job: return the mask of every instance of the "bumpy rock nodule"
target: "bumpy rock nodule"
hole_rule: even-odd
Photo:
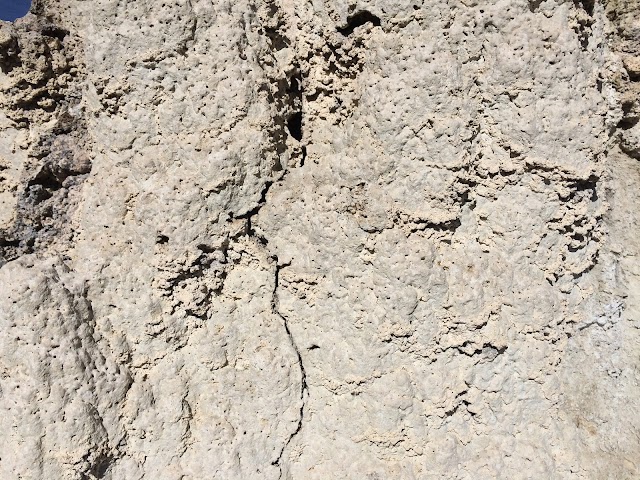
[[[38,0],[27,17],[0,26],[0,478],[5,479],[352,479],[635,478],[640,476],[640,274],[637,206],[640,200],[640,4],[636,1],[388,1],[160,0]]]

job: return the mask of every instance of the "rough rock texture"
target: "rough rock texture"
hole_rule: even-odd
[[[640,479],[640,118],[640,1],[293,0],[38,0],[27,17],[0,27],[0,479],[330,479]]]

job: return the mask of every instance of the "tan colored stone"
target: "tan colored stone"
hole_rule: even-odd
[[[39,0],[26,18],[0,25],[0,390],[0,479],[414,479],[637,478],[640,474],[639,307],[638,162],[629,156],[637,127],[635,2],[470,1],[414,2],[407,1],[160,0]]]

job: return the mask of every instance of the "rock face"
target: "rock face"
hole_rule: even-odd
[[[526,479],[640,479],[640,163],[640,1],[584,1],[234,0],[39,0],[28,16],[0,29],[0,479]]]

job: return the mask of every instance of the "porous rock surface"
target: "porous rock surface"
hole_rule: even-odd
[[[640,163],[640,1],[483,0],[36,0],[29,15],[0,28],[0,479],[52,479],[628,479],[640,478]]]

